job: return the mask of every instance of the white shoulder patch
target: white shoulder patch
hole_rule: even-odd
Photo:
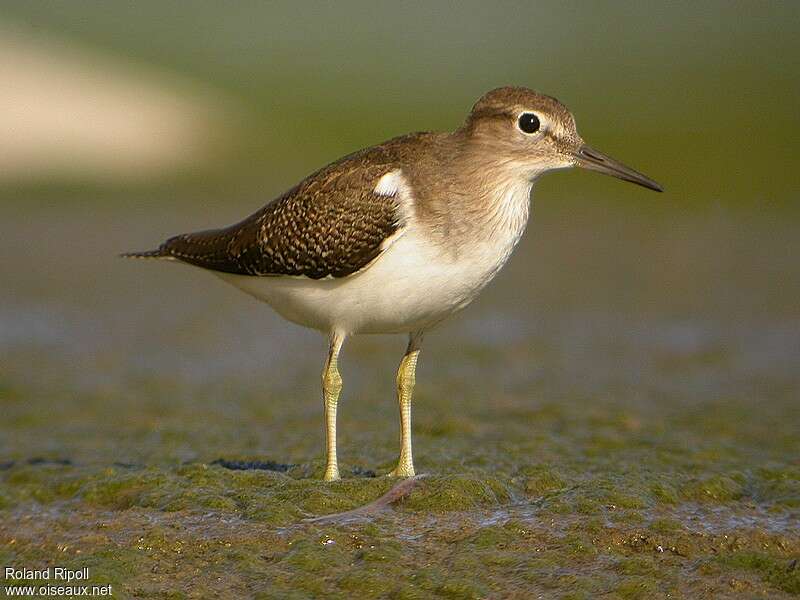
[[[412,189],[401,169],[395,169],[384,174],[378,181],[374,189],[375,194],[381,196],[394,198],[397,206],[398,214],[398,222],[403,226],[408,225],[414,214],[414,198]]]
[[[394,197],[407,185],[401,169],[396,169],[386,173],[380,178],[374,189],[374,193],[381,196]]]

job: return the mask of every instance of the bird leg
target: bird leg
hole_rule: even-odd
[[[323,399],[326,424],[326,445],[327,449],[326,466],[324,481],[334,481],[340,479],[337,457],[336,436],[336,419],[338,399],[342,388],[342,380],[337,367],[339,353],[345,336],[334,331],[330,337],[328,356],[325,365],[322,376]]]
[[[403,477],[410,477],[415,475],[413,463],[411,436],[411,403],[415,379],[415,373],[419,352],[419,344],[422,336],[411,334],[405,355],[400,363],[397,374],[397,391],[400,413],[400,442],[401,448],[397,467],[389,473],[390,476]]]

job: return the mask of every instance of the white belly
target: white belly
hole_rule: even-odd
[[[269,304],[284,318],[304,326],[327,332],[336,330],[345,333],[401,333],[426,329],[467,305],[496,274],[506,261],[524,229],[524,222],[520,229],[500,239],[473,244],[456,256],[427,240],[412,226],[371,265],[361,272],[344,278],[315,280],[291,277],[256,277],[218,273],[221,278],[249,294]]]

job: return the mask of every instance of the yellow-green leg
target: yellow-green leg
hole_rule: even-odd
[[[329,350],[322,376],[323,397],[326,426],[326,468],[324,476],[325,481],[340,480],[337,457],[336,436],[336,423],[337,405],[342,385],[342,380],[337,367],[339,353],[345,336],[334,331],[330,337]]]
[[[412,335],[405,354],[398,369],[397,376],[397,393],[400,412],[400,453],[397,467],[388,475],[399,477],[410,477],[415,475],[413,461],[411,435],[411,404],[415,380],[415,373],[419,352],[419,344],[421,340],[421,335]]]

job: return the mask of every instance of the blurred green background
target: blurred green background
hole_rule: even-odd
[[[121,3],[79,0],[61,3],[35,1],[2,3],[0,18],[33,42],[52,36],[122,60],[105,66],[122,73],[130,64],[154,66],[162,83],[176,77],[192,101],[224,103],[216,122],[202,124],[213,131],[209,160],[179,173],[162,172],[152,179],[206,192],[263,190],[267,198],[318,166],[347,152],[411,130],[456,128],[476,98],[496,85],[526,85],[558,97],[574,111],[584,138],[664,181],[670,193],[665,199],[643,199],[675,206],[742,203],[768,206],[792,204],[797,185],[796,140],[800,94],[800,15],[794,3],[720,2],[687,3],[593,2],[325,3],[302,6],[289,2],[240,2],[228,7],[215,2],[148,1]],[[600,193],[638,199],[638,191],[581,175],[544,182],[548,202]],[[60,181],[54,173],[49,183],[96,184],[75,172],[68,182]],[[3,179],[13,189],[13,178]]]

